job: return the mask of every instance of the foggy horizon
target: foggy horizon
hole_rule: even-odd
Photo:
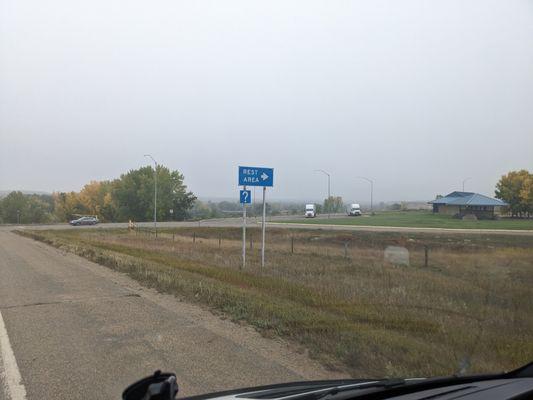
[[[363,176],[374,179],[374,201],[426,201],[462,188],[462,180],[469,178],[464,190],[492,196],[498,179],[510,170],[533,169],[533,27],[533,3],[526,1],[378,1],[273,1],[269,3],[198,1],[192,3],[161,1],[154,4],[97,0],[88,4],[57,0],[50,2],[0,2],[0,190],[78,191],[91,180],[112,180],[132,169],[151,164],[143,155],[150,152],[160,164],[184,174],[187,187],[200,198],[238,198],[237,173],[238,165],[272,167],[275,171],[274,188],[268,190],[267,200],[315,200],[327,197],[327,178],[315,169],[331,172],[331,194],[349,202],[368,203],[369,183],[356,177]]]
[[[267,188],[267,202],[288,202],[303,203],[307,202],[311,203],[322,202],[327,198],[327,182],[325,178],[322,187],[318,187],[317,192],[323,191],[325,193],[307,197],[285,197],[277,193],[275,184],[273,188]],[[374,182],[374,197],[373,201],[375,205],[381,202],[385,203],[406,202],[424,202],[434,200],[437,195],[444,196],[454,191],[462,191],[462,181],[457,187],[444,190],[426,198],[414,198],[401,197],[384,199],[376,198],[376,182]],[[6,188],[0,187],[0,194],[15,191],[20,191],[29,194],[45,194],[50,195],[56,192],[79,192],[83,187],[86,184],[97,179],[91,179],[75,189],[58,190],[36,189],[23,187],[11,188]],[[332,190],[331,196],[339,196],[343,198],[344,203],[359,203],[365,205],[370,205],[370,187],[369,183],[367,188],[356,187],[356,197],[347,197]],[[239,191],[242,187],[235,186],[235,193],[227,195],[205,195],[192,190],[187,181],[187,177],[185,177],[185,184],[201,201],[228,201],[239,202]],[[485,193],[472,189],[473,185],[470,179],[465,185],[465,192],[475,192],[494,197],[495,184],[493,190]],[[253,202],[261,202],[261,188],[254,187],[247,188],[252,191]],[[99,181],[112,180],[120,176],[114,178],[104,179],[98,179]],[[139,168],[145,166],[140,164]],[[349,187],[346,192],[350,191]]]

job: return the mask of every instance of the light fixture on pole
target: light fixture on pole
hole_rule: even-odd
[[[328,179],[328,196],[327,203],[328,205],[331,200],[330,179],[331,177],[329,173],[321,169],[318,169],[314,171],[316,172],[320,172],[326,175]],[[328,207],[328,218],[330,218],[330,207]]]
[[[370,203],[371,213],[373,213],[373,180],[370,179],[366,177],[360,176],[357,177],[357,178],[365,180],[370,183]]]
[[[470,177],[465,178],[462,182],[462,190],[464,193],[465,189],[465,183],[469,180],[473,178]]]

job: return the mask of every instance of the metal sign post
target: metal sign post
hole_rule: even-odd
[[[243,232],[242,251],[242,268],[244,269],[246,265],[246,205],[247,204],[243,203]]]
[[[243,206],[243,216],[242,247],[242,268],[245,268],[246,264],[246,204],[251,203],[251,190],[246,190],[246,186],[244,186],[243,190],[240,191],[240,202]]]
[[[246,186],[258,186],[263,187],[263,198],[262,221],[262,235],[261,258],[261,267],[263,268],[265,264],[265,245],[266,223],[266,187],[272,187],[274,179],[274,171],[272,168],[254,167],[249,167],[239,166],[238,169],[239,174],[238,177],[239,186],[243,186],[246,189]],[[251,192],[247,190],[241,190],[241,203],[243,203],[243,268],[245,264],[245,242],[246,212],[245,204],[251,203]]]
[[[246,265],[246,204],[250,202],[250,191],[246,190],[246,186],[244,186],[244,190],[240,190],[240,202],[243,207],[243,216],[242,239],[242,265],[241,269],[244,269]]]
[[[263,187],[263,199],[262,220],[262,236],[261,257],[261,267],[263,268],[265,264],[265,241],[266,219],[266,201],[265,203],[266,195],[266,187]]]

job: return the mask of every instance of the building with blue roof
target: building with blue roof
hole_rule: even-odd
[[[436,213],[455,216],[461,218],[467,215],[474,215],[479,219],[492,219],[501,213],[501,207],[509,205],[504,201],[486,196],[479,193],[455,191],[447,195],[429,202],[433,207],[433,212]]]

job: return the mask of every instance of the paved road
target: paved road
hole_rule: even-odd
[[[134,380],[159,368],[176,372],[182,389],[181,396],[235,387],[293,380],[331,378],[334,374],[325,370],[292,346],[282,342],[263,338],[252,329],[220,319],[204,309],[142,287],[126,276],[73,255],[5,231],[0,231],[0,399],[13,400],[34,399],[118,399],[123,388]]]
[[[323,224],[291,223],[283,222],[283,220],[305,219],[301,216],[274,216],[267,219],[267,226],[285,229],[306,229],[373,232],[427,233],[450,234],[493,235],[506,235],[533,236],[533,230],[484,229],[463,229],[441,228],[409,227],[376,226]],[[188,221],[184,222],[159,222],[158,227],[166,228],[175,227],[238,227],[242,226],[242,218],[223,218],[219,219],[212,219],[192,222]],[[72,227],[67,224],[43,225],[26,225],[22,226],[10,225],[0,225],[0,231],[7,231],[15,229],[88,229],[111,228],[127,228],[128,223],[102,223],[95,226],[90,226]],[[248,218],[248,226],[261,225],[260,218]],[[149,228],[153,227],[153,223],[149,222],[138,223],[138,226]],[[344,214],[332,215],[332,218],[344,218]]]

